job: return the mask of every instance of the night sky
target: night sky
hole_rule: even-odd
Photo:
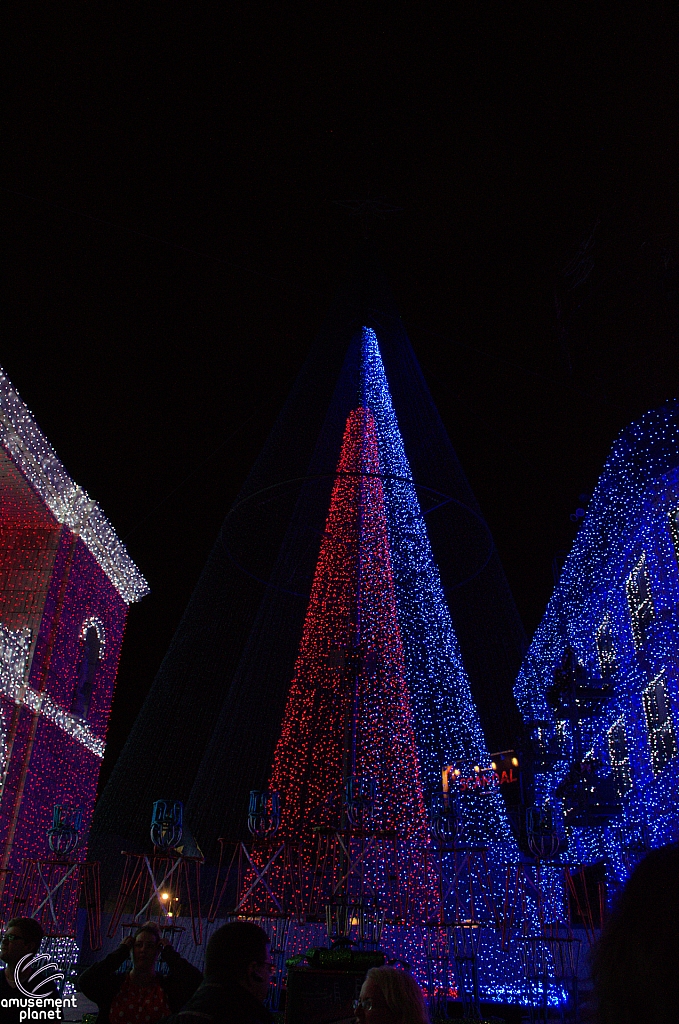
[[[101,504],[152,587],[152,595],[131,608],[103,774],[106,778],[154,676],[230,503],[243,483],[355,252],[362,221],[337,202],[382,197],[394,210],[376,221],[372,235],[435,400],[488,521],[529,636],[538,623],[553,586],[552,559],[569,547],[576,532],[570,516],[594,486],[614,437],[631,419],[679,393],[679,183],[677,18],[674,4],[631,5],[551,3],[386,6],[382,5],[139,5],[136,11],[91,3],[45,6],[31,20],[23,9],[10,31],[15,75],[5,95],[2,200],[5,297],[0,361],[73,477]]]

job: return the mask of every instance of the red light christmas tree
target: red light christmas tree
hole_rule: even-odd
[[[383,484],[379,453],[375,418],[368,408],[358,407],[347,418],[304,624],[267,790],[252,793],[250,828],[255,838],[251,853],[236,843],[224,875],[218,873],[209,919],[214,920],[237,862],[237,900],[228,913],[255,916],[269,929],[278,959],[327,939],[339,943],[341,960],[346,940],[411,962],[435,1006],[456,994],[479,1016],[481,992],[494,998],[534,998],[515,949],[502,949],[495,893],[505,894],[505,864],[493,864],[485,849],[457,843],[457,813],[451,813],[443,830],[430,832],[423,794],[403,645],[399,626]],[[527,896],[521,925],[534,923],[532,905]]]
[[[360,407],[349,414],[300,645],[269,784],[282,795],[280,838],[308,839],[314,827],[343,828],[341,789],[347,778],[373,779],[371,829],[394,832],[401,839],[426,842],[427,826],[397,614],[374,420],[371,412]]]

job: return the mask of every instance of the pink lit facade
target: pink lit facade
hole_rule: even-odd
[[[128,607],[149,589],[98,506],[71,480],[5,375],[0,370],[0,868],[0,887],[11,888],[25,858],[49,858],[48,834],[55,804],[64,807],[69,819],[80,813],[82,838],[74,859],[85,860],[87,837],[103,755]]]

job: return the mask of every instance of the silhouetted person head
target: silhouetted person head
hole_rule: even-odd
[[[595,953],[593,971],[600,1024],[629,1024],[647,1021],[657,1024],[675,1024],[679,1019],[679,845],[674,844],[649,852],[635,868],[605,925]]]
[[[31,918],[13,918],[6,924],[0,946],[0,957],[8,969],[12,970],[16,964],[23,956],[38,952],[44,933],[42,927],[39,922]]]
[[[398,970],[391,967],[378,967],[368,971],[355,1007],[356,1017],[360,1024],[427,1024],[428,1017],[424,1000],[421,990],[414,978],[403,970]]]
[[[157,960],[163,946],[162,936],[159,926],[154,922],[146,922],[135,931],[130,948],[135,973],[139,975],[151,975],[155,972]]]
[[[254,923],[242,921],[234,921],[223,926],[213,933],[207,945],[205,960],[205,978],[225,984],[239,984],[261,1002],[266,998],[274,968],[269,951],[269,939],[265,931]]]

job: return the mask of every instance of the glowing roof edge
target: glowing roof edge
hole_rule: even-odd
[[[141,600],[150,589],[101,509],[70,477],[51,446],[37,425],[30,411],[12,385],[4,370],[0,366],[0,442],[57,520],[79,534],[85,544],[125,602],[129,604]]]

